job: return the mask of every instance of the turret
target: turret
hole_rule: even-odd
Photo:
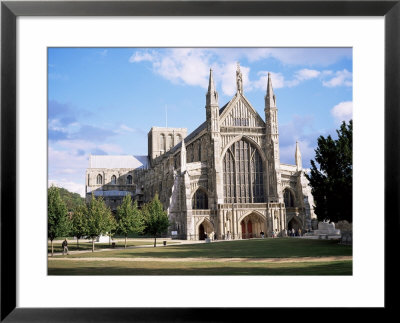
[[[267,93],[266,92],[265,103],[265,108],[276,108],[276,98],[274,93],[273,90],[271,78],[271,74],[269,72],[268,74]]]
[[[186,170],[186,148],[184,138],[182,141],[180,157],[180,163],[181,173],[184,173]]]
[[[296,141],[295,159],[295,160],[298,172],[299,171],[302,169],[302,159],[299,146],[298,142]]]
[[[273,89],[271,77],[271,73],[268,73],[268,78],[267,89],[265,99],[265,107],[266,139],[267,144],[266,147],[266,154],[268,158],[269,169],[274,169],[274,172],[269,173],[268,184],[268,190],[269,200],[280,201],[283,199],[280,187],[281,180],[280,175],[279,133],[278,130],[278,119],[277,115],[276,98]]]
[[[206,117],[208,128],[208,129],[212,134],[218,132],[219,132],[219,114],[218,95],[213,78],[212,68],[211,70],[210,68],[209,84],[208,89],[206,96]]]
[[[265,110],[266,128],[266,135],[276,143],[278,144],[278,123],[277,114],[276,99],[275,95],[273,91],[272,82],[270,73],[268,73],[268,77],[267,90],[265,98],[265,107],[264,112]]]
[[[209,82],[208,91],[206,95],[206,106],[217,105],[218,107],[218,94],[216,90],[213,78],[212,69],[210,69]]]

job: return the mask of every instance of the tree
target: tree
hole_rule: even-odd
[[[59,188],[52,185],[48,190],[48,237],[51,242],[51,257],[54,253],[53,244],[53,240],[57,237],[61,237],[68,234],[70,229],[70,223],[68,219],[68,214],[67,209],[65,204],[62,200],[60,196]]]
[[[78,206],[86,204],[85,203],[85,199],[82,197],[77,193],[75,193],[71,192],[64,188],[59,188],[60,195],[66,206],[68,211],[73,212]]]
[[[145,231],[153,236],[154,236],[154,247],[156,247],[156,238],[157,234],[160,234],[167,230],[170,224],[168,219],[167,212],[163,210],[163,206],[159,200],[157,193],[152,201],[144,205],[143,210],[142,209],[144,219],[145,227]]]
[[[117,224],[117,233],[125,236],[125,249],[127,246],[127,235],[130,233],[142,233],[144,229],[144,223],[142,215],[140,211],[137,206],[137,202],[132,203],[132,199],[130,195],[126,195],[123,200],[122,204],[117,208],[117,218],[116,216]]]
[[[336,130],[338,137],[335,141],[330,135],[325,139],[322,135],[318,139],[318,146],[316,150],[315,161],[311,160],[311,169],[310,174],[306,174],[312,188],[315,204],[315,212],[320,221],[329,219],[334,222],[345,220],[352,222],[352,119],[348,124],[342,123],[339,130]]]
[[[88,228],[87,227],[87,216],[88,210],[86,204],[84,204],[76,207],[75,211],[73,212],[72,219],[72,225],[71,232],[77,239],[77,249],[79,249],[79,239],[82,237],[87,235]]]
[[[116,228],[116,223],[115,219],[112,214],[110,209],[106,205],[102,197],[96,198],[93,193],[91,199],[87,207],[87,234],[92,240],[92,252],[94,252],[94,241],[97,236],[108,233]]]

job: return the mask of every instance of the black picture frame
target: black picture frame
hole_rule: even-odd
[[[394,308],[394,296],[390,296],[399,282],[398,275],[394,275],[395,261],[398,254],[395,238],[399,237],[399,160],[400,62],[400,0],[360,1],[274,1],[262,0],[260,1],[62,1],[1,1],[1,237],[0,241],[1,263],[1,321],[10,322],[121,322],[135,321],[168,322],[238,321],[241,309],[223,308],[213,309],[162,308],[17,308],[16,273],[16,194],[17,190],[16,177],[16,81],[16,19],[20,16],[384,16],[385,22],[385,185],[385,312]],[[251,309],[251,316],[254,320],[267,315],[266,309]],[[288,309],[274,309],[277,313],[288,316]],[[329,316],[332,311],[327,309],[325,315]]]

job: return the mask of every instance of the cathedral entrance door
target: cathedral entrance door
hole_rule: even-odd
[[[247,226],[248,238],[252,238],[252,223],[250,219],[247,223]]]
[[[242,239],[245,239],[246,237],[246,233],[244,220],[243,222],[242,220],[241,225]]]
[[[199,227],[199,240],[205,240],[205,232],[203,224],[202,223]]]

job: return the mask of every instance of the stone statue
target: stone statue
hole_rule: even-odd
[[[242,94],[243,92],[243,87],[242,74],[240,70],[240,66],[238,62],[237,65],[236,77],[237,85],[237,91]]]

